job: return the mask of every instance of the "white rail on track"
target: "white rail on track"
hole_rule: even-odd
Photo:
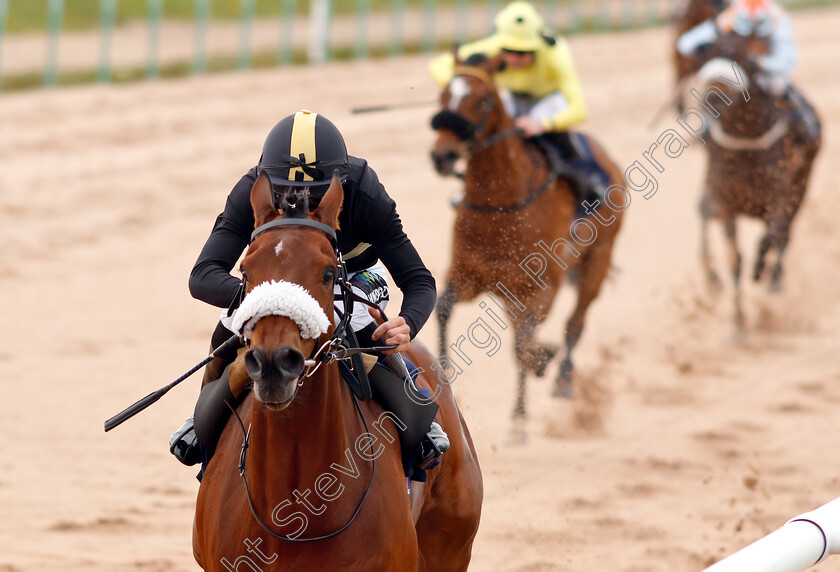
[[[840,554],[840,497],[812,511],[793,518],[779,529],[706,569],[704,572],[800,572],[820,562],[832,554]]]

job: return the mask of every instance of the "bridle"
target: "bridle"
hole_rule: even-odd
[[[472,122],[458,112],[446,109],[439,112],[432,118],[432,127],[436,130],[440,128],[452,128],[458,138],[467,145],[467,154],[473,154],[490,147],[508,138],[523,133],[520,128],[514,127],[490,136],[482,137],[487,130],[490,116],[496,107],[496,98],[490,93],[483,96],[479,104],[484,112],[478,122]],[[495,90],[491,76],[479,68],[464,66],[455,66],[453,77],[470,76],[478,79],[491,91]]]
[[[318,229],[325,233],[331,241],[337,260],[337,272],[333,282],[343,291],[341,296],[345,302],[345,312],[339,312],[340,319],[332,336],[320,346],[316,343],[310,356],[305,362],[306,371],[297,386],[303,385],[304,380],[312,376],[322,365],[345,359],[363,351],[373,352],[391,349],[397,346],[352,347],[348,348],[343,344],[342,334],[346,333],[351,319],[354,303],[361,302],[381,310],[377,305],[355,294],[349,284],[346,265],[338,248],[336,231],[327,225],[310,219],[285,218],[268,222],[256,228],[251,235],[251,243],[262,233],[271,229],[284,226],[304,226]],[[295,538],[279,534],[269,529],[257,513],[253,503],[246,475],[246,454],[249,444],[251,427],[246,428],[235,407],[226,402],[241,426],[243,437],[238,468],[245,490],[246,497],[254,519],[271,536],[279,540],[294,542],[309,542],[323,540],[336,536],[348,528],[356,519],[371,490],[376,468],[376,458],[373,442],[370,443],[372,467],[369,481],[363,496],[350,519],[337,530],[317,537]],[[370,431],[355,394],[351,391],[352,400],[366,432]],[[246,279],[244,273],[239,289],[244,293],[246,289]],[[245,343],[250,345],[250,340],[246,339]]]
[[[523,130],[516,126],[492,135],[481,137],[486,133],[490,116],[496,107],[498,99],[491,94],[496,91],[491,75],[477,67],[459,65],[454,68],[453,77],[466,76],[477,78],[491,91],[480,100],[479,105],[483,110],[483,114],[477,123],[473,123],[462,114],[448,109],[441,110],[432,119],[432,127],[436,130],[443,128],[450,129],[466,146],[466,151],[468,156],[489,148],[513,136],[522,134]],[[464,199],[460,204],[472,211],[487,213],[508,213],[522,210],[538,199],[558,177],[550,168],[548,176],[536,189],[530,189],[527,196],[515,204],[498,206],[474,204]],[[455,177],[463,179],[464,173],[455,173]]]

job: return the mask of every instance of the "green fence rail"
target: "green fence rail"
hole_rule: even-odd
[[[232,69],[245,69],[306,62],[317,63],[339,58],[362,58],[437,50],[491,33],[494,16],[504,5],[503,0],[185,0],[0,0],[0,90],[39,85],[51,86],[88,80],[105,82]],[[625,30],[668,23],[674,0],[534,0],[549,28],[563,34]],[[784,4],[792,8],[837,5],[840,0],[787,0]],[[32,55],[33,38],[44,42],[43,60]],[[139,41],[137,29],[145,29]],[[117,50],[124,58],[113,58]]]

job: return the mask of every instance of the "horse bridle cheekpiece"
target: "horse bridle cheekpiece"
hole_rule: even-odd
[[[521,129],[517,127],[507,130],[490,137],[479,140],[486,129],[490,115],[495,107],[494,98],[488,94],[482,101],[483,115],[477,123],[472,122],[459,112],[448,109],[443,109],[432,117],[431,125],[434,130],[447,129],[453,132],[459,140],[469,144],[469,152],[472,154],[489,147],[509,137],[522,133]],[[478,79],[491,90],[495,89],[492,78],[489,74],[480,68],[465,65],[455,67],[453,77],[464,76],[470,76]]]
[[[266,315],[284,315],[295,321],[301,329],[302,338],[316,339],[328,331],[329,320],[315,299],[300,285],[284,281],[270,281],[256,286],[244,299],[234,318],[234,325],[237,332],[247,344],[250,340],[246,337],[258,319]],[[335,284],[341,288],[345,307],[333,336],[320,346],[316,345],[311,356],[305,363],[307,370],[303,377],[309,378],[325,363],[346,359],[362,351],[374,352],[392,349],[397,346],[382,346],[367,348],[347,348],[342,343],[342,334],[347,331],[351,319],[354,302],[358,301],[374,307],[378,306],[352,292],[347,277],[346,265],[338,248],[336,233],[334,229],[322,223],[308,219],[286,218],[272,221],[257,227],[251,235],[251,243],[259,235],[267,230],[283,226],[305,226],[321,230],[330,238],[338,263],[338,269]],[[235,408],[228,404],[242,428],[243,438],[238,469],[244,485],[247,499],[253,516],[259,525],[274,538],[290,542],[310,542],[332,538],[345,530],[354,522],[370,492],[376,469],[375,457],[372,458],[372,471],[367,487],[352,516],[342,527],[327,534],[314,537],[301,538],[282,535],[271,530],[258,515],[252,500],[246,474],[246,453],[249,446],[250,428],[246,429]],[[368,426],[357,400],[353,395],[353,402],[367,433]],[[249,303],[249,297],[263,287],[266,293],[260,293]],[[299,312],[290,306],[300,302]],[[245,290],[245,275],[240,289]],[[237,315],[244,310],[243,317]]]

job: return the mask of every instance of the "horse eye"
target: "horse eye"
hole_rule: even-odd
[[[322,279],[322,284],[327,285],[334,281],[335,274],[334,270],[330,268],[325,271],[323,276]]]

